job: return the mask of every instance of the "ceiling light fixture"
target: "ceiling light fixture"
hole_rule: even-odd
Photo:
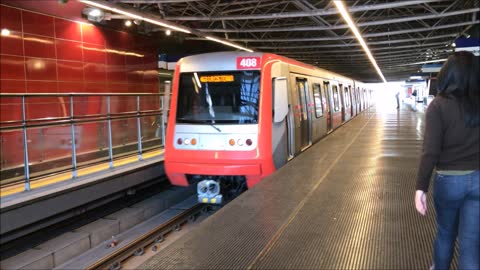
[[[376,62],[367,45],[361,35],[350,16],[345,7],[342,1],[336,0],[334,3],[344,19],[347,23],[353,33],[363,48],[369,59],[372,63],[382,80],[386,83],[387,81],[381,71]]]
[[[221,40],[213,37],[207,36],[205,38],[216,42],[221,43],[228,46],[243,50],[249,52],[253,53],[253,50],[247,48],[231,43],[227,41]]]
[[[188,29],[183,28],[175,26],[164,22],[140,15],[141,13],[136,14],[121,8],[116,7],[110,3],[102,1],[102,2],[98,1],[84,0],[79,0],[79,1],[88,5],[107,10],[112,11],[110,12],[121,14],[129,17],[133,19],[135,24],[139,24],[142,20],[162,27],[181,32],[189,34],[193,33]],[[196,35],[201,36],[207,39],[229,46],[249,52],[253,52],[253,50],[235,44],[227,41],[208,36],[203,36],[202,34],[196,33]]]
[[[171,25],[163,22],[138,15],[125,10],[108,5],[102,4],[95,1],[85,0],[79,0],[79,1],[88,5],[103,9],[108,10],[112,12],[124,15],[129,17],[133,19],[141,20],[149,22],[153,24],[172,29],[173,30],[183,32],[188,34],[192,32],[188,30],[183,28]]]
[[[8,29],[5,28],[1,30],[1,36],[9,36],[11,33],[12,32]]]
[[[95,9],[91,9],[88,14],[90,16],[94,17],[98,17],[102,15],[103,13],[100,9],[96,8]]]

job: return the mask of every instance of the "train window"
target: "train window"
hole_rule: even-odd
[[[177,109],[177,122],[182,123],[195,123],[199,124],[206,123],[210,124],[217,123],[244,124],[253,124],[258,123],[259,97],[260,89],[260,71],[220,71],[218,72],[204,72],[182,73],[180,79]]]
[[[297,78],[296,82],[298,91],[298,104],[300,107],[300,113],[305,121],[306,120],[307,120],[308,109],[307,108],[307,100],[306,93],[308,93],[307,79],[303,79]]]
[[[313,92],[315,109],[315,113],[317,118],[322,117],[323,115],[322,97],[320,89],[320,84],[313,84]]]
[[[346,107],[349,107],[350,105],[349,91],[347,87],[344,87],[344,98]]]
[[[333,93],[334,107],[334,111],[338,111],[340,110],[339,103],[339,96],[338,89],[336,85],[332,85]]]

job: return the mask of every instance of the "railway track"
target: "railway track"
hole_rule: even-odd
[[[193,222],[203,213],[209,212],[208,206],[198,204],[196,196],[192,196],[186,200],[162,212],[111,239],[75,258],[55,268],[56,269],[110,269],[114,270],[122,268],[122,263],[132,256],[136,256],[144,254],[146,247],[153,244],[163,242],[167,234],[173,231],[179,231],[184,224]]]

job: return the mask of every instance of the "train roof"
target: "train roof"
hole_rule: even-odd
[[[182,58],[179,62],[180,72],[197,72],[217,70],[237,70],[237,58],[242,57],[258,57],[262,58],[265,56],[269,57],[273,60],[277,60],[303,68],[313,70],[317,70],[329,73],[333,77],[338,79],[355,81],[357,83],[363,83],[343,75],[335,73],[325,69],[317,67],[283,56],[270,53],[256,52],[251,53],[242,51],[224,51],[222,52],[216,52],[193,55]]]

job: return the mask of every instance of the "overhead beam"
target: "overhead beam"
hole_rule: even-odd
[[[177,3],[192,2],[196,2],[199,0],[117,0],[116,2],[126,3],[131,4],[156,4],[161,3],[159,4],[168,3]]]
[[[266,14],[238,15],[213,17],[213,16],[206,17],[202,16],[170,16],[165,18],[165,19],[177,21],[210,21],[233,20],[237,21],[240,20],[259,20],[263,19],[284,18],[295,18],[304,17],[321,16],[339,14],[338,10],[335,8],[331,8],[327,10],[317,10],[298,12],[293,12]],[[413,0],[409,1],[399,1],[391,3],[372,5],[357,6],[349,8],[349,13],[358,12],[372,10],[377,10],[401,7],[405,6],[416,5],[432,2],[438,2],[438,0]],[[135,1],[133,0],[123,0],[120,2],[131,1]]]
[[[226,32],[233,33],[240,33],[263,32],[281,32],[304,31],[320,31],[340,29],[345,29],[350,28],[345,24],[341,25],[334,25],[326,27],[324,26],[313,26],[291,27],[267,28],[236,29],[210,29],[202,28],[196,30],[206,32],[218,32],[222,33]],[[391,24],[403,22],[422,20],[429,19],[437,19],[443,17],[454,16],[471,13],[475,13],[480,11],[480,8],[473,8],[469,9],[455,11],[439,14],[435,14],[415,16],[400,18],[366,22],[357,24],[357,27],[363,27],[377,25]],[[273,20],[274,16],[269,18]]]
[[[357,43],[351,43],[349,44],[334,44],[312,45],[307,45],[285,46],[256,46],[257,49],[274,49],[278,48],[285,49],[290,49],[321,48],[340,47],[344,47],[361,46]],[[388,40],[372,42],[368,42],[368,45],[372,45],[391,44],[399,43],[412,42],[420,40],[427,40],[447,38],[456,37],[457,33],[442,35],[424,38],[419,38],[415,39],[415,38],[406,39]]]
[[[468,26],[474,24],[480,23],[480,19],[475,21],[471,21],[460,23],[451,24],[433,27],[420,28],[396,31],[375,33],[364,34],[363,37],[366,38],[375,37],[390,36],[411,33],[415,33],[427,31],[433,31],[443,29],[453,28],[457,27]],[[355,36],[336,36],[334,37],[329,37],[307,38],[288,38],[282,39],[278,38],[270,39],[266,38],[262,39],[248,39],[236,38],[230,39],[231,41],[244,42],[260,42],[264,43],[269,42],[300,42],[319,41],[342,40],[346,40],[355,39]],[[201,38],[195,37],[187,37],[186,40],[201,40]]]
[[[310,55],[319,55],[328,54],[329,57],[364,57],[364,54],[359,54],[359,50],[354,51],[352,50],[343,50],[333,51],[329,50],[313,51],[297,51],[290,52],[281,52],[278,54],[295,57],[295,55],[303,55],[301,56]],[[388,55],[406,53],[416,53],[422,50],[426,50],[430,49],[439,53],[451,53],[450,49],[445,49],[444,43],[440,45],[436,45],[432,47],[428,47],[415,49],[410,48],[406,50],[396,50],[396,49],[385,52],[376,52],[375,55],[376,56]]]
[[[370,48],[371,51],[380,51],[384,50],[401,49],[406,49],[410,48],[411,50],[412,46],[410,45],[403,45],[405,46],[385,47],[378,47]],[[432,43],[416,45],[415,48],[422,47],[437,47],[441,48],[442,46],[441,45],[445,46],[447,44],[444,42],[435,42],[437,43]],[[335,53],[356,52],[363,52],[363,50],[361,49],[349,49],[345,50],[328,50],[330,51],[325,50],[325,52]],[[311,53],[313,52],[306,51],[302,51],[301,54],[306,54]],[[288,51],[284,52],[280,51],[276,51],[276,53],[288,53]],[[296,52],[299,49],[295,49]]]

